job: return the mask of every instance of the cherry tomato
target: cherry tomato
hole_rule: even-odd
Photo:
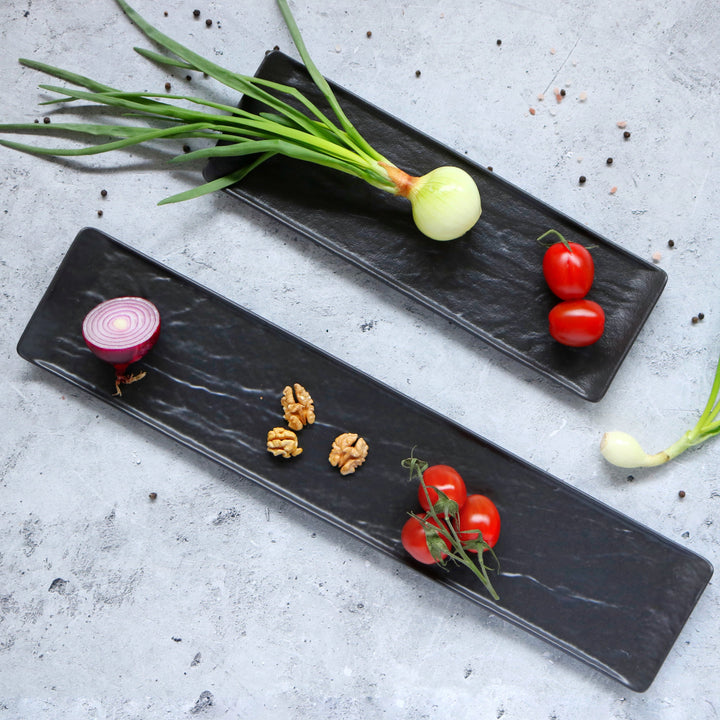
[[[501,520],[496,506],[488,497],[478,494],[468,496],[465,503],[460,509],[457,527],[460,539],[464,543],[468,541],[477,539],[481,534],[484,541],[492,548],[497,542],[500,534]],[[474,530],[480,532],[466,532]],[[476,551],[470,548],[471,551]]]
[[[428,540],[423,523],[415,517],[410,517],[403,527],[401,534],[401,542],[406,551],[414,558],[420,562],[426,564],[433,564],[438,562],[433,555],[428,545]],[[441,558],[443,559],[448,556],[444,551],[443,546],[450,550],[450,543],[448,539],[439,535],[430,541],[441,551]],[[427,518],[428,522],[437,527],[439,527],[437,523],[431,518]],[[426,518],[426,514],[421,514],[417,517]]]
[[[434,465],[427,468],[423,474],[423,479],[427,489],[427,496],[421,482],[418,489],[418,496],[421,507],[427,511],[438,501],[438,493],[432,488],[437,488],[460,506],[465,502],[466,494],[466,487],[463,479],[455,469],[446,465]]]
[[[544,256],[543,263],[543,273],[548,285],[554,294],[564,300],[582,299],[589,291],[594,279],[594,260],[586,248],[579,244],[572,242],[567,243],[557,242],[549,247]]]
[[[560,302],[549,312],[549,330],[552,337],[562,344],[575,347],[583,347],[595,343],[603,335],[605,324],[605,315],[600,305],[590,300],[584,299],[582,300],[571,300]]]

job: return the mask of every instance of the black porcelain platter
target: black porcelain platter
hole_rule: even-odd
[[[77,235],[18,343],[20,356],[334,525],[630,687],[640,692],[649,687],[713,573],[708,561],[396,391],[97,230],[87,228]],[[493,581],[501,600],[493,602],[473,574],[463,568],[442,569],[414,564],[400,544],[400,531],[409,511],[418,510],[416,490],[400,463],[415,446],[415,455],[434,463],[452,463],[463,475],[470,491],[489,495],[502,515],[502,535],[496,547],[501,569]],[[160,310],[163,328],[157,345],[135,368],[148,372],[143,381],[125,387],[122,397],[114,397],[114,370],[89,352],[81,335],[82,318],[98,303],[123,294],[150,298]],[[304,453],[288,461],[274,457],[265,450],[267,430],[284,424],[280,399],[285,385],[301,382],[313,396],[318,421],[298,434]],[[367,461],[355,474],[344,477],[327,462],[332,440],[342,432],[359,432],[370,446]],[[401,599],[393,612],[403,612]]]
[[[277,156],[258,167],[227,192],[279,220],[473,334],[502,352],[593,402],[602,399],[667,282],[666,273],[531,196],[491,172],[345,90],[331,83],[350,120],[376,149],[410,174],[421,175],[436,167],[450,164],[464,168],[477,181],[484,209],[478,225],[461,239],[438,243],[422,236],[413,223],[409,204],[342,173]],[[541,270],[544,248],[536,239],[550,228],[560,231],[567,239],[592,247],[597,274],[588,298],[599,302],[606,314],[606,331],[599,342],[588,348],[569,348],[554,341],[548,334],[548,312],[558,300],[547,288]],[[324,104],[302,65],[278,51],[265,57],[257,73],[262,78],[296,86],[323,108]],[[203,172],[207,181],[221,177],[241,167],[243,160],[236,158],[213,158]],[[244,97],[240,106],[249,110],[261,110],[257,103]]]

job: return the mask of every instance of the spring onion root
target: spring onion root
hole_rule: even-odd
[[[115,395],[121,395],[121,385],[135,382],[145,377],[145,371],[133,374],[127,372],[129,366],[144,357],[156,343],[160,330],[160,315],[155,305],[144,298],[125,296],[108,300],[94,307],[84,318],[82,332],[86,344],[95,355],[115,368]]]
[[[718,417],[720,410],[720,401],[718,395],[720,388],[720,360],[719,360],[710,394],[704,409],[695,426],[683,434],[681,438],[664,450],[654,454],[646,453],[637,440],[627,433],[615,431],[605,433],[600,444],[601,453],[608,462],[623,468],[653,467],[666,463],[679,455],[691,447],[698,445],[720,433],[720,421]]]
[[[123,0],[115,0],[127,16],[152,41],[166,51],[167,55],[136,47],[138,54],[161,65],[202,73],[264,105],[264,112],[251,113],[235,106],[192,96],[143,92],[124,92],[81,75],[33,60],[21,59],[20,63],[84,89],[44,85],[39,86],[60,96],[44,104],[86,101],[104,105],[123,118],[143,119],[143,125],[58,122],[47,124],[0,124],[0,133],[45,134],[62,133],[97,142],[84,147],[58,148],[42,147],[1,139],[0,144],[23,152],[54,156],[78,156],[107,152],[157,140],[197,140],[206,146],[174,156],[173,163],[221,156],[250,157],[247,164],[225,176],[162,200],[160,205],[191,199],[238,183],[257,166],[276,154],[328,167],[351,175],[389,193],[409,198],[417,228],[431,239],[446,240],[462,237],[479,219],[481,211],[480,194],[473,178],[461,168],[439,168],[417,179],[402,171],[370,145],[347,118],[330,87],[311,60],[286,0],[277,1],[291,36],[309,74],[336,118],[329,117],[295,87],[232,72],[201,56],[161,32],[145,20]]]

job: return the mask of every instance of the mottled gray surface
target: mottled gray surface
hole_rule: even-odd
[[[160,209],[155,202],[196,182],[198,169],[168,169],[152,150],[61,163],[0,150],[0,280],[4,301],[0,538],[0,719],[31,718],[365,718],[612,718],[633,720],[719,717],[720,695],[708,682],[720,669],[717,583],[712,581],[650,690],[639,696],[304,513],[21,361],[14,346],[70,242],[81,226],[94,225],[434,408],[718,564],[719,441],[688,453],[662,469],[633,474],[609,468],[597,453],[600,434],[611,427],[631,431],[653,450],[663,448],[693,424],[708,391],[718,353],[718,183],[720,20],[715,2],[669,0],[664,6],[602,2],[380,2],[293,4],[314,57],[326,75],[646,258],[657,252],[669,278],[666,291],[604,400],[592,406],[521,368],[264,216],[220,195]],[[78,4],[5,0],[0,7],[2,119],[31,121],[48,112],[38,107],[40,76],[16,64],[18,55],[47,60],[129,89],[162,89],[167,76],[131,52],[141,39],[109,0]],[[203,4],[137,2],[138,9],[179,39],[244,71],[253,72],[266,48],[291,46],[271,0]],[[632,137],[624,142],[618,121],[625,120]],[[565,87],[563,103],[555,103],[553,87]]]

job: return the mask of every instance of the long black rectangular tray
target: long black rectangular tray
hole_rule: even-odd
[[[355,536],[631,687],[641,691],[649,686],[712,575],[712,566],[700,557],[322,351],[92,228],[79,232],[18,343],[20,356]],[[399,464],[416,446],[415,455],[431,462],[453,464],[465,478],[470,492],[486,493],[497,505],[502,517],[502,535],[496,548],[501,570],[493,581],[501,599],[493,603],[476,578],[462,567],[445,570],[415,564],[402,549],[399,533],[409,511],[418,509],[416,490]],[[158,306],[163,321],[160,339],[150,354],[137,365],[148,373],[142,381],[125,387],[122,397],[114,397],[114,370],[87,350],[81,334],[82,318],[100,301],[125,294],[148,297]],[[267,430],[283,424],[280,399],[284,385],[301,382],[314,398],[318,422],[299,433],[303,454],[289,461],[272,457],[265,448]],[[355,474],[343,478],[327,459],[334,436],[347,431],[362,434],[370,448],[367,461]]]
[[[592,402],[601,400],[668,281],[666,273],[521,190],[490,171],[331,82],[348,117],[376,149],[406,171],[419,176],[440,165],[457,165],[471,174],[480,189],[484,211],[477,226],[461,239],[448,242],[435,242],[422,236],[412,221],[409,203],[342,173],[277,156],[256,169],[227,192],[279,220],[508,355]],[[589,296],[606,310],[606,331],[599,342],[588,348],[568,348],[554,341],[548,333],[548,312],[558,300],[548,289],[541,270],[544,248],[536,239],[552,227],[569,239],[591,247],[597,274]],[[297,87],[321,107],[326,106],[303,66],[279,51],[267,55],[256,73],[261,78]],[[204,170],[205,179],[212,180],[238,169],[246,159],[214,158]],[[258,103],[243,96],[241,107],[254,112],[262,109]]]

